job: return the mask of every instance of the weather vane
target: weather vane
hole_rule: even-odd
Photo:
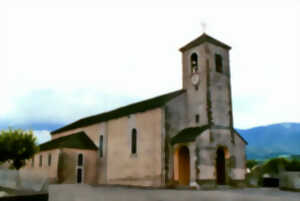
[[[206,31],[206,28],[207,26],[205,22],[202,22],[201,24],[203,33],[207,32]]]

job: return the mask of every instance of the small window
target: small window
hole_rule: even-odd
[[[223,61],[221,60],[223,60],[221,55],[217,54],[215,56],[216,72],[223,73]]]
[[[48,156],[48,165],[50,168],[51,165],[52,157],[50,153]]]
[[[43,158],[41,154],[39,160],[39,167],[42,167],[42,162]]]
[[[196,53],[193,53],[190,58],[191,72],[194,73],[198,71],[198,57]]]
[[[199,123],[199,117],[198,113],[195,117],[195,122],[198,123]]]
[[[83,164],[83,155],[81,152],[79,155],[78,153],[78,157],[77,164],[78,166],[82,166]]]
[[[136,129],[132,129],[131,138],[131,152],[132,154],[136,154],[137,150],[137,133]]]
[[[102,159],[103,155],[103,135],[100,135],[99,142],[99,155]]]
[[[31,163],[32,161],[31,166],[34,167],[34,156],[33,156],[32,160]]]

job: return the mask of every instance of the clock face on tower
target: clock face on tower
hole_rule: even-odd
[[[197,85],[199,83],[200,77],[199,79],[199,74],[193,74],[191,80],[193,85]]]

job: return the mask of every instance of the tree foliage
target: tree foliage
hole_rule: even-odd
[[[263,172],[266,173],[273,173],[277,174],[281,171],[300,171],[300,161],[295,159],[291,159],[281,158],[275,158],[271,159],[264,164],[263,165]]]
[[[247,160],[246,165],[248,169],[249,167],[250,171],[254,166],[258,165],[258,161],[254,160]]]
[[[285,170],[285,168],[289,162],[287,159],[283,158],[273,158],[266,162],[263,166],[263,172],[266,173],[270,173],[277,174],[281,171]]]
[[[25,165],[25,161],[26,159],[30,159],[35,153],[39,151],[38,145],[37,145],[36,141],[36,137],[34,136],[32,131],[24,131],[20,129],[15,129],[9,128],[8,130],[4,130],[0,132],[0,162],[5,162],[9,161],[12,162],[12,167],[18,170],[19,169],[23,166]]]
[[[300,160],[295,159],[291,159],[293,160],[289,161],[285,168],[287,172],[288,171],[300,171]]]

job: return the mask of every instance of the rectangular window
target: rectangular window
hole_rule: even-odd
[[[50,168],[51,164],[52,157],[50,153],[48,156],[48,165]]]
[[[99,142],[99,155],[102,159],[103,155],[103,135],[100,135]]]
[[[223,61],[221,60],[223,60],[221,55],[217,54],[216,53],[215,58],[216,72],[223,73]]]
[[[43,158],[41,154],[39,160],[39,167],[42,167],[42,162]]]

